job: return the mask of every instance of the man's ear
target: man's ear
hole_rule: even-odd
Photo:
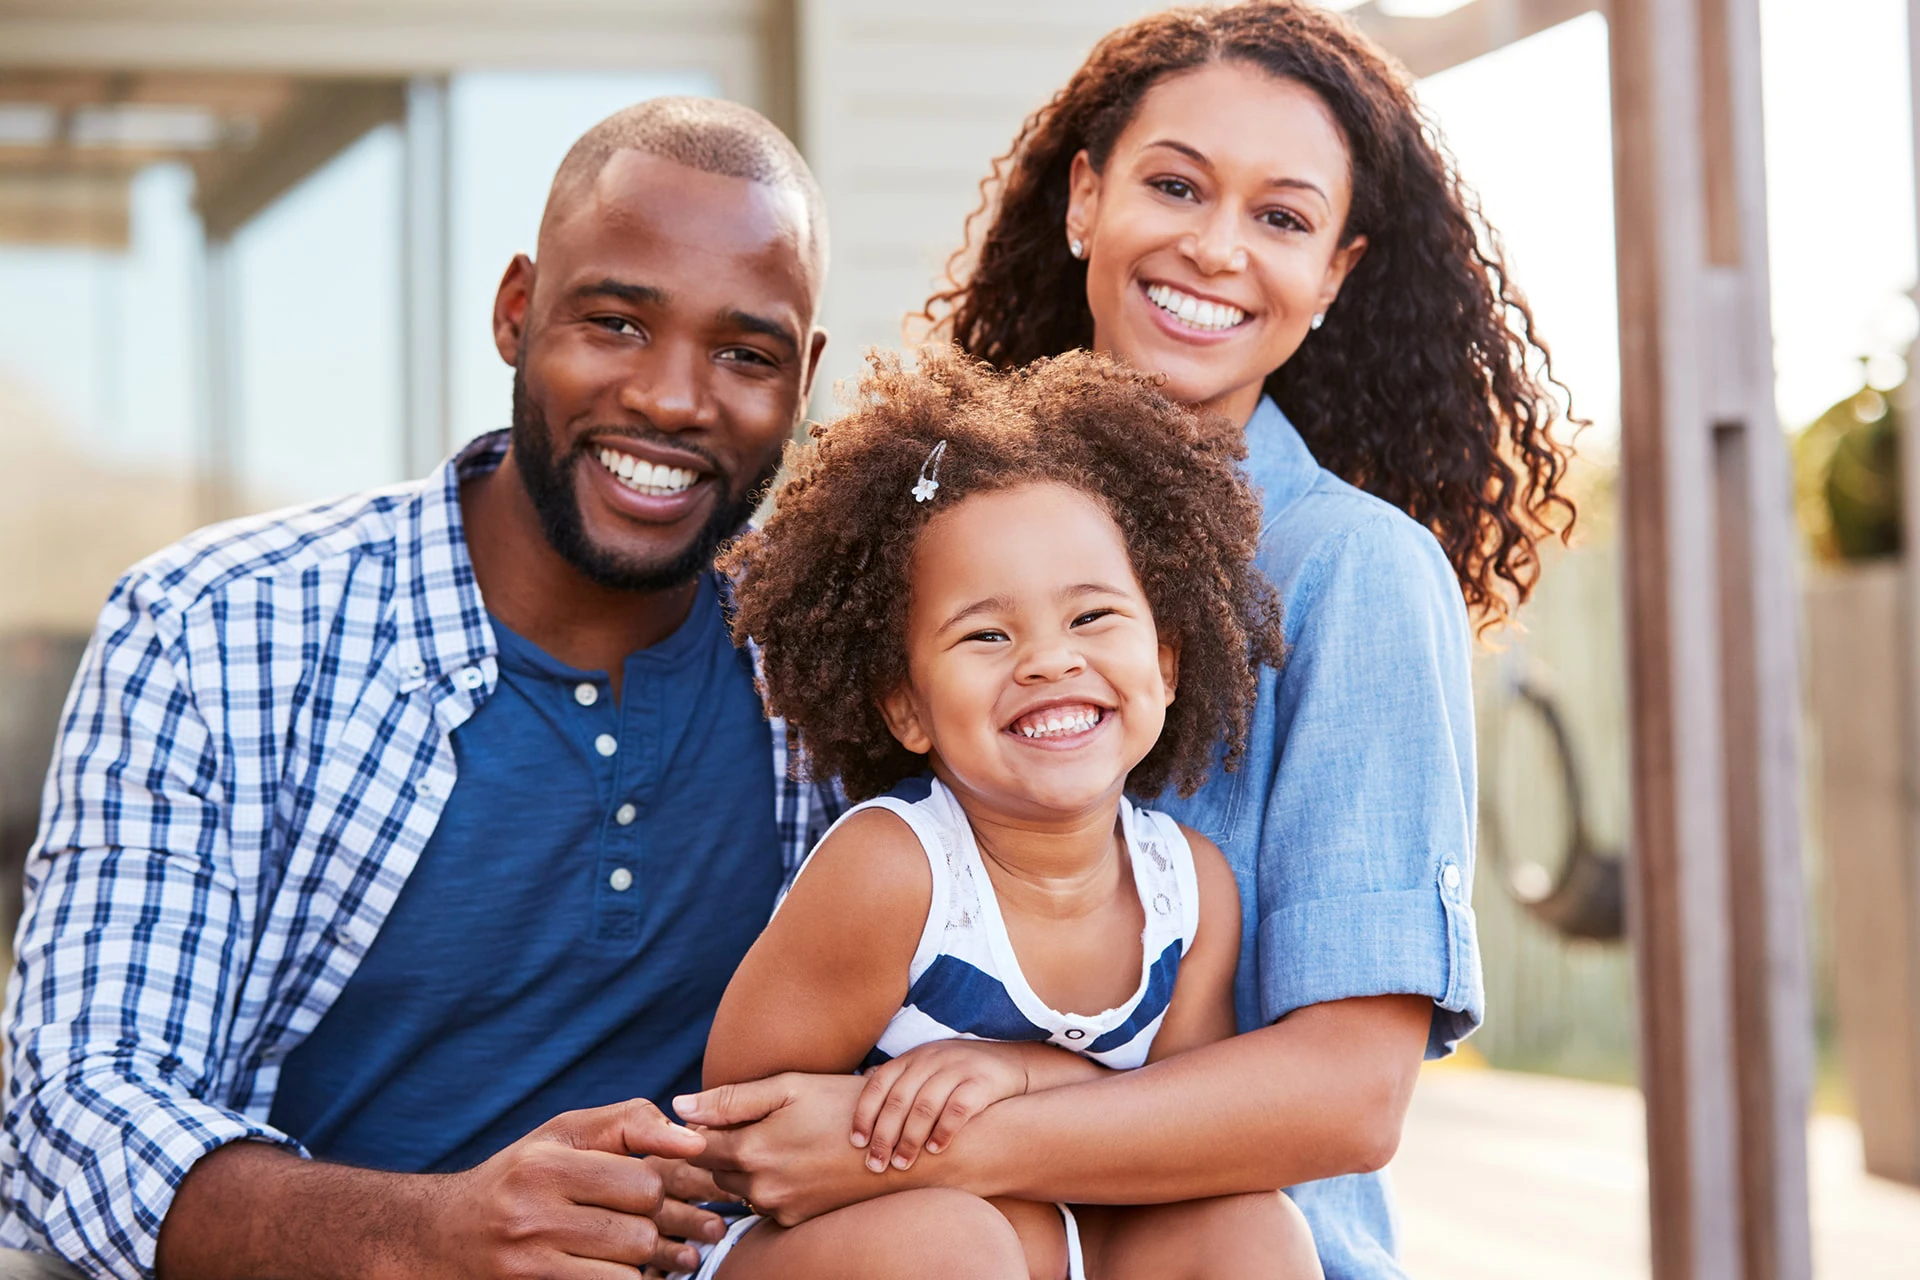
[[[810,397],[820,361],[828,341],[828,334],[826,330],[816,327],[812,333],[800,396],[803,415],[805,407]]]
[[[909,686],[904,683],[898,688],[880,699],[878,705],[891,733],[902,746],[911,753],[923,755],[929,752],[932,744]]]
[[[1158,659],[1160,671],[1166,690],[1166,705],[1174,703],[1179,673],[1179,647],[1177,643],[1163,642],[1158,645]]]
[[[492,318],[497,352],[508,365],[517,367],[526,334],[526,317],[534,282],[535,268],[531,259],[524,254],[517,254],[509,264],[497,289]]]

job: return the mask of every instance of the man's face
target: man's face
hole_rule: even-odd
[[[602,586],[655,591],[684,583],[708,564],[718,544],[744,525],[778,466],[781,450],[799,419],[825,337],[811,330],[816,287],[804,205],[797,195],[771,186],[704,172],[640,151],[622,151],[543,225],[537,268],[522,257],[509,267],[495,305],[496,345],[516,370],[512,451],[524,484],[554,549]]]

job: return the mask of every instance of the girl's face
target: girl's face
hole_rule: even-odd
[[[1340,128],[1320,98],[1307,87],[1234,61],[1174,75],[1151,88],[1114,146],[1104,171],[1096,174],[1084,150],[1075,158],[1065,235],[1083,242],[1095,348],[1144,371],[1163,373],[1172,397],[1245,422],[1258,404],[1262,382],[1307,340],[1313,316],[1327,310],[1365,247],[1364,236],[1341,242],[1351,197],[1350,160]]]
[[[1117,525],[1094,500],[1067,485],[1040,483],[967,497],[929,521],[913,553],[908,628],[909,681],[881,704],[891,729],[907,750],[929,754],[934,772],[957,792],[1004,819],[1042,821],[1069,818],[1115,800],[1128,773],[1155,744],[1174,696],[1176,650],[1161,639]]]

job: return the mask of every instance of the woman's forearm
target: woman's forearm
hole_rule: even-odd
[[[1419,997],[1381,997],[1303,1008],[1281,1023],[1191,1051],[1135,1071],[1004,1100],[975,1118],[947,1152],[919,1162],[920,1179],[991,1195],[1087,1203],[1148,1203],[1267,1189],[1380,1168],[1393,1154],[1424,1050],[1433,1004]]]

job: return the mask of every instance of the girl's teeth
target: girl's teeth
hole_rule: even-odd
[[[1021,734],[1029,738],[1079,732],[1092,728],[1100,722],[1100,712],[1080,711],[1065,716],[1050,715],[1036,722],[1030,722],[1020,727]]]

